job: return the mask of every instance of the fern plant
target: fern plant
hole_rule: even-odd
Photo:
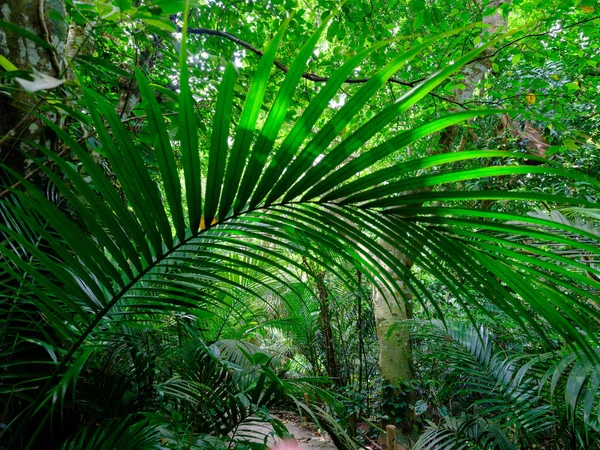
[[[487,177],[537,175],[562,177],[599,186],[596,180],[552,164],[536,166],[514,164],[534,156],[487,150],[429,156],[380,170],[379,163],[418,139],[465,120],[497,111],[479,110],[453,113],[386,139],[371,149],[367,142],[495,41],[481,46],[426,79],[340,140],[340,133],[399,68],[454,31],[429,39],[398,55],[368,81],[316,132],[311,131],[342,84],[362,60],[388,43],[382,42],[358,52],[338,69],[296,120],[288,124],[286,114],[303,72],[327,21],[304,43],[271,105],[264,98],[276,51],[287,26],[288,18],[264,51],[239,117],[233,111],[236,70],[230,63],[224,70],[213,120],[206,169],[202,170],[197,126],[186,61],[186,14],[181,45],[178,142],[171,141],[150,83],[140,71],[136,73],[159,174],[155,178],[144,163],[133,138],[105,99],[83,87],[89,118],[117,181],[109,181],[86,148],[53,122],[44,121],[69,148],[85,178],[68,161],[45,148],[38,148],[58,171],[39,165],[70,208],[67,215],[26,180],[3,201],[2,212],[11,219],[0,224],[3,240],[0,247],[3,276],[1,314],[8,318],[2,330],[2,392],[7,432],[13,448],[32,448],[43,431],[53,427],[82,371],[123,324],[152,323],[159,327],[178,317],[203,319],[224,311],[240,314],[230,301],[238,290],[258,297],[255,286],[269,287],[266,278],[287,283],[280,275],[301,264],[280,249],[291,250],[325,268],[332,275],[348,280],[347,265],[327,256],[341,254],[372,283],[393,292],[394,279],[404,282],[417,302],[437,304],[418,278],[381,245],[394,246],[449,287],[466,304],[479,305],[471,292],[477,289],[523,326],[543,334],[537,318],[546,319],[570,344],[591,351],[580,331],[591,331],[588,319],[598,320],[597,300],[588,293],[599,284],[584,273],[600,274],[598,269],[539,250],[532,257],[527,254],[530,244],[512,238],[521,237],[568,246],[578,244],[570,235],[584,235],[593,241],[585,249],[597,256],[599,238],[563,224],[513,214],[462,208],[456,203],[466,199],[492,199],[590,206],[586,200],[528,192],[453,191],[453,183]],[[506,163],[454,172],[454,162],[491,159]],[[536,230],[541,223],[553,232]],[[430,206],[443,201],[447,206]]]
[[[425,358],[439,360],[443,367],[439,380],[452,391],[452,398],[447,400],[456,404],[455,408],[469,412],[456,417],[450,415],[442,416],[440,423],[429,422],[414,449],[463,448],[471,443],[476,448],[489,449],[543,447],[547,445],[571,445],[576,442],[576,448],[592,448],[599,431],[596,418],[592,418],[591,410],[598,411],[599,392],[596,380],[600,368],[583,352],[574,352],[562,357],[555,352],[538,355],[529,355],[515,352],[507,354],[494,346],[492,337],[487,329],[457,322],[432,321],[415,326],[414,335],[427,341],[434,341],[436,345],[424,353]]]

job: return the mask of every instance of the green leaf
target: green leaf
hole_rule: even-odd
[[[334,169],[341,161],[349,156],[349,152],[354,148],[343,149],[343,144],[325,157],[317,168],[311,168],[302,181],[308,186],[317,183],[303,198],[303,201],[313,198],[340,184],[355,174],[370,167],[377,162],[388,156],[392,153],[410,144],[423,137],[447,127],[468,119],[482,115],[498,113],[496,110],[480,110],[453,114],[431,122],[401,134],[378,146],[374,149],[359,156],[332,173],[329,177],[325,177],[326,173]]]
[[[569,93],[572,93],[577,91],[580,90],[580,87],[578,82],[576,81],[568,83],[567,83],[563,86],[566,87]]]
[[[148,25],[170,32],[178,32],[177,28],[171,21],[167,20],[162,20],[146,18],[142,18],[141,20]]]
[[[286,172],[286,183],[280,181],[275,187],[273,191],[282,191],[294,183],[296,184],[285,194],[284,201],[288,201],[301,193],[324,175],[323,170],[320,164],[314,168],[310,169],[315,159],[319,157],[333,138],[348,122],[353,113],[353,109],[362,104],[367,100],[373,87],[371,82],[384,84],[394,71],[407,61],[441,38],[457,32],[459,30],[453,30],[426,41],[397,58],[381,72],[382,78],[377,77],[371,78],[328,124],[324,127],[304,150]],[[342,143],[340,151],[333,150],[328,157],[328,164],[322,167],[330,170],[331,162],[336,160],[338,164],[344,160],[343,155],[350,155],[386,124],[413,105],[444,80],[486,49],[498,41],[494,40],[466,54],[453,64],[446,67],[422,82],[406,93],[399,99],[357,130],[348,140]],[[276,198],[274,192],[267,198],[267,204]],[[301,172],[308,169],[308,177],[300,178]]]
[[[163,185],[179,241],[185,240],[185,223],[183,215],[181,188],[177,166],[161,111],[153,92],[146,78],[137,68],[135,73],[142,97],[145,110],[148,118],[150,134],[153,142],[161,174]],[[193,145],[194,136],[187,134],[189,130],[184,131],[187,146]],[[186,105],[184,99],[181,106],[189,109],[183,112],[184,116],[189,113],[190,105]],[[185,151],[194,152],[192,148],[188,147]],[[188,167],[188,170],[199,170],[193,167]],[[192,157],[188,154],[190,161]],[[194,120],[193,116],[189,119]]]
[[[179,132],[181,145],[182,161],[184,174],[189,226],[190,232],[193,234],[197,232],[200,226],[202,213],[201,171],[198,138],[198,132],[194,107],[194,102],[190,88],[187,61],[187,33],[189,9],[187,7],[184,13],[183,28],[180,52],[180,86],[179,109]]]
[[[301,116],[274,155],[266,170],[265,170],[250,202],[250,208],[254,208],[267,194],[281,176],[281,168],[287,166],[294,156],[301,144],[308,136],[307,130],[311,129],[327,107],[329,102],[337,92],[339,88],[357,65],[370,54],[388,43],[383,42],[361,51],[351,58],[331,76],[326,84]],[[275,194],[272,194],[266,202],[269,203]]]
[[[271,203],[298,180],[304,171],[311,167],[314,162],[361,108],[397,70],[434,42],[441,37],[431,39],[396,58],[377,74],[369,79],[359,90],[317,134],[312,140],[302,151],[286,171],[286,176],[277,183],[266,200],[267,204]],[[286,194],[282,201],[286,202],[297,195],[310,183],[303,179]]]
[[[204,228],[211,226],[216,213],[222,185],[228,151],[228,138],[231,121],[236,70],[233,64],[229,63],[226,67],[222,82],[219,87],[219,93],[214,117],[209,155],[206,188],[204,216]]]
[[[286,77],[279,91],[265,123],[252,150],[251,155],[242,180],[234,206],[234,213],[238,214],[248,200],[261,174],[264,170],[268,156],[272,149],[276,138],[286,116],[287,111],[302,75],[318,41],[322,33],[327,26],[332,14],[323,21],[321,26],[306,42],[299,52],[288,72]]]
[[[568,148],[567,149],[574,151],[578,149],[575,139],[565,139],[563,142],[564,146]]]
[[[97,130],[98,136],[117,176],[131,181],[123,185],[123,189],[147,237],[152,245],[155,255],[163,254],[161,234],[168,247],[172,247],[172,236],[164,208],[150,208],[149,205],[163,205],[156,184],[150,179],[140,155],[113,109],[98,94],[84,88],[83,92],[87,100],[88,108]],[[115,139],[118,145],[114,143],[105,126],[100,114],[103,114],[112,130]],[[132,160],[129,165],[124,158],[123,155]]]
[[[230,156],[228,161],[218,213],[219,221],[223,220],[231,208],[245,166],[259,113],[261,108],[267,84],[277,49],[291,18],[284,21],[277,34],[269,44],[263,56],[262,56],[247,97],[237,130]]]
[[[16,71],[19,69],[10,62],[7,58],[2,55],[0,55],[0,67],[7,71]]]

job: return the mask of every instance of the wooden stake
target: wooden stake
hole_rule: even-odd
[[[310,398],[308,393],[306,392],[304,392],[304,397],[305,403],[307,407],[310,407]],[[308,423],[308,416],[305,415],[303,418],[303,422],[306,423]]]
[[[390,450],[396,450],[396,427],[393,425],[387,425],[386,428],[386,439],[387,449]]]

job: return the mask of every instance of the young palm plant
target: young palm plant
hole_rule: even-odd
[[[424,354],[425,358],[436,361],[441,370],[436,376],[452,393],[453,408],[464,411],[461,416],[444,415],[438,423],[430,422],[415,445],[414,449],[461,448],[501,449],[506,448],[544,448],[549,445],[579,448],[592,448],[598,437],[598,422],[596,416],[599,396],[598,381],[600,367],[592,362],[588,356],[580,352],[573,352],[562,356],[555,351],[538,355],[501,351],[494,344],[493,337],[487,329],[458,322],[416,322],[413,335],[431,344]]]
[[[39,165],[70,206],[67,215],[26,180],[2,204],[11,219],[0,226],[5,239],[0,247],[5,297],[0,306],[7,320],[2,335],[2,392],[7,428],[13,448],[31,448],[50,421],[57,421],[71,387],[89,360],[109,342],[111,333],[123,324],[155,323],[177,314],[201,319],[232,308],[229,299],[237,290],[256,295],[270,277],[294,291],[286,276],[299,262],[280,250],[291,249],[345,281],[353,278],[346,265],[327,257],[332,253],[343,255],[372,283],[403,295],[393,284],[401,280],[417,302],[437,304],[418,278],[381,245],[392,245],[443,282],[465,304],[478,304],[471,291],[478,290],[523,326],[543,334],[539,319],[548,321],[570,344],[589,350],[592,346],[582,335],[599,316],[595,297],[588,292],[600,285],[584,273],[600,274],[598,270],[530,245],[531,241],[578,245],[569,236],[586,232],[538,218],[459,207],[461,200],[480,199],[555,203],[589,207],[585,200],[528,192],[452,191],[454,183],[488,177],[536,175],[563,177],[598,185],[597,181],[553,165],[519,165],[514,162],[535,156],[487,150],[445,154],[416,159],[386,169],[376,169],[382,160],[422,137],[462,121],[496,111],[480,110],[454,113],[395,135],[371,149],[366,142],[494,42],[480,47],[426,79],[342,139],[340,133],[396,71],[450,33],[426,40],[396,57],[358,90],[317,132],[311,131],[344,81],[362,60],[388,43],[382,42],[356,53],[337,70],[292,125],[285,118],[301,76],[326,23],[301,48],[270,107],[264,100],[271,69],[289,19],[264,50],[239,118],[233,116],[235,67],[225,67],[213,119],[206,172],[202,170],[193,98],[187,73],[185,20],[180,60],[179,131],[176,154],[151,86],[143,73],[136,72],[159,171],[158,182],[144,163],[132,136],[106,101],[90,89],[82,89],[101,147],[115,174],[116,184],[109,180],[84,147],[54,123],[44,121],[70,149],[87,176],[83,177],[70,163],[46,149],[39,148],[62,174]],[[497,164],[474,169],[453,171],[455,162],[493,159]],[[589,254],[598,254],[599,237],[589,235]],[[261,261],[260,275],[253,261]]]

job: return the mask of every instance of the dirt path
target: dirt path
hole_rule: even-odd
[[[298,446],[297,448],[301,450],[319,449],[322,450],[335,450],[337,449],[325,431],[322,435],[303,427],[289,420],[285,425],[290,433],[294,436]]]
[[[291,450],[295,448],[299,450],[336,450],[336,447],[326,432],[320,433],[312,423],[304,423],[295,415],[287,413],[283,413],[275,415],[287,428],[289,432],[293,437],[293,440],[286,440],[285,450]],[[270,424],[260,423],[254,423],[242,427],[237,431],[247,436],[251,441],[258,442],[263,442],[261,437],[270,434],[274,435],[273,430]],[[281,440],[271,435],[267,442],[267,447],[274,450],[282,444]]]

